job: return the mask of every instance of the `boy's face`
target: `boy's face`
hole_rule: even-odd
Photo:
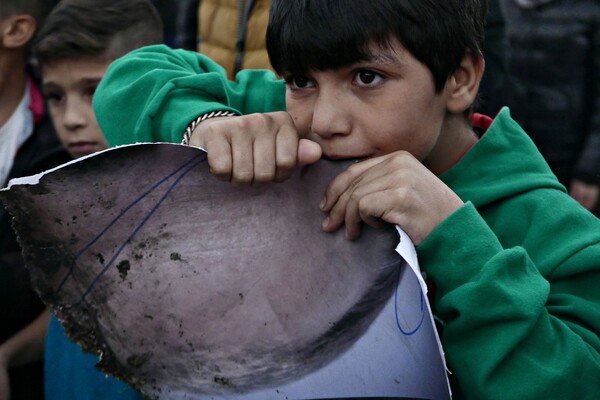
[[[333,70],[319,71],[313,70],[306,76],[284,76],[287,82],[286,97],[287,108],[294,120],[300,135],[320,144],[326,156],[333,159],[374,157],[400,150],[408,151],[427,166],[428,158],[436,148],[446,110],[446,96],[445,91],[436,94],[431,71],[395,41],[388,50],[373,45],[370,50],[376,56],[370,60]]]
[[[48,102],[50,113],[57,133],[63,145],[72,156],[76,158],[106,149],[108,145],[97,123],[92,106],[93,95],[100,81],[105,74],[110,62],[102,59],[84,58],[80,59],[58,59],[44,65],[42,69],[43,90]]]

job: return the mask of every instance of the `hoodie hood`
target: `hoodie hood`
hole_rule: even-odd
[[[470,201],[478,208],[485,206],[498,201],[537,189],[550,188],[558,189],[566,192],[565,188],[559,183],[533,142],[518,124],[511,118],[509,109],[505,107],[500,112],[477,144],[452,168],[439,177],[465,202]]]

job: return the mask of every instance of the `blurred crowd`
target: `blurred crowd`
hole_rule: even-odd
[[[554,173],[572,197],[598,216],[600,208],[600,78],[600,3],[593,0],[491,0],[486,35],[486,71],[481,85],[482,111],[492,116],[503,106],[508,106],[514,119],[524,128],[548,162]]]

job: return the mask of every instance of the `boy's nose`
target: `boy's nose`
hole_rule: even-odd
[[[65,107],[65,111],[63,121],[64,126],[69,129],[76,129],[80,127],[85,125],[86,121],[85,111],[79,103],[75,101],[67,101]]]
[[[343,95],[339,93],[319,93],[313,108],[312,125],[312,131],[323,138],[328,138],[337,135],[348,135],[351,130],[351,121],[349,117],[349,112],[346,108],[343,99]]]

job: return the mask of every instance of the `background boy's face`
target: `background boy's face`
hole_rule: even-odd
[[[102,59],[88,58],[80,59],[58,59],[45,64],[42,69],[43,90],[48,102],[50,113],[57,133],[63,145],[72,156],[76,158],[98,151],[106,149],[108,145],[97,123],[92,106],[93,96],[97,86],[104,75],[110,62]]]
[[[306,76],[285,76],[287,82],[286,99],[288,111],[294,119],[297,128],[302,136],[315,141],[321,145],[325,155],[331,158],[360,158],[384,155],[399,150],[406,150],[424,163],[436,146],[446,111],[446,96],[444,91],[436,94],[432,75],[428,68],[402,47],[398,42],[394,40],[390,49],[372,46],[370,50],[375,58],[334,70],[312,71]]]

